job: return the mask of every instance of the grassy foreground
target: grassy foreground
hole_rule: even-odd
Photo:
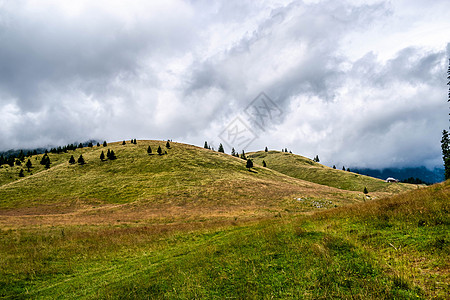
[[[54,166],[48,170],[36,170],[24,178],[2,183],[0,190],[0,298],[168,299],[217,298],[260,299],[278,298],[289,299],[446,299],[450,291],[450,241],[448,234],[450,227],[450,181],[390,197],[361,202],[358,193],[302,181],[266,168],[256,167],[255,173],[245,170],[243,160],[199,148],[175,143],[166,156],[149,156],[145,151],[148,145],[157,146],[157,141],[138,141],[138,145],[112,144],[119,160],[103,162],[97,160],[102,148],[82,149],[88,163],[84,166],[68,165],[66,154],[51,158]]]

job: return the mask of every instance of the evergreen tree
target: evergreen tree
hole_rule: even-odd
[[[16,158],[15,163],[17,166],[21,166],[21,162],[18,158],[17,160]]]
[[[366,194],[368,194],[368,191],[366,187],[364,187],[363,193]]]
[[[234,156],[235,156],[236,152],[234,148],[234,146],[231,151],[231,155]]]
[[[49,162],[49,158],[47,154],[44,154],[40,162],[41,165],[46,165],[47,163],[48,160]]]
[[[70,165],[71,164],[74,164],[75,162],[74,156],[72,155],[69,160]]]
[[[204,146],[205,149],[209,149],[207,141],[205,141]]]
[[[268,152],[268,147],[265,147],[265,152]]]
[[[222,143],[220,143],[218,150],[218,152],[224,153],[224,149]]]
[[[106,155],[108,159],[110,159],[111,153],[110,149],[109,148]]]
[[[15,158],[12,156],[10,156],[7,160],[7,164],[11,167],[13,167],[15,162]]]
[[[162,155],[162,150],[160,146],[158,146],[157,153],[160,155]]]
[[[449,133],[447,130],[443,130],[441,142],[442,154],[444,165],[444,172],[445,180],[450,179],[450,142]]]
[[[250,170],[253,166],[253,163],[251,159],[247,159],[246,166],[246,168]]]
[[[82,149],[83,148],[83,144],[81,142],[78,146],[78,148]]]
[[[344,171],[346,170],[344,165],[342,168],[343,172]]]
[[[93,143],[91,142],[89,142],[88,147],[93,147]]]
[[[350,172],[350,170],[351,169],[347,168],[347,171]]]
[[[19,177],[24,177],[24,172],[22,168],[19,173]]]
[[[284,152],[288,152],[287,148],[286,147]]]
[[[3,155],[0,155],[0,166],[4,164],[5,163],[5,159],[4,159]]]
[[[122,145],[126,145],[125,139],[124,141],[123,139]]]
[[[84,165],[85,163],[85,161],[82,155],[81,154],[77,161],[79,163],[77,164]]]
[[[98,143],[97,141],[97,147],[101,146],[100,145],[99,141]]]
[[[102,151],[100,155],[100,157],[101,161],[105,160],[105,155],[103,151]]]
[[[47,159],[46,163],[45,164],[45,168],[48,169],[50,168],[50,159]]]
[[[152,154],[152,150],[150,146],[148,146],[147,151],[148,154]]]
[[[247,159],[245,153],[243,149],[242,151],[241,158],[245,160]]]
[[[267,167],[266,163],[263,159],[262,165],[263,163],[263,167]]]
[[[336,167],[337,166],[333,165],[333,169],[336,169]]]
[[[166,148],[170,149],[170,144],[168,140],[166,143]]]
[[[111,150],[109,158],[110,160],[114,160],[117,159],[117,158],[113,150]]]
[[[103,143],[103,147],[106,147],[107,146],[107,142],[105,140]]]
[[[18,156],[18,158],[22,163],[24,161],[25,157],[24,152],[23,154],[23,150],[20,150],[20,152]]]
[[[32,168],[32,163],[30,159],[29,158],[26,164],[26,166],[28,170],[29,173],[30,171],[31,166]]]

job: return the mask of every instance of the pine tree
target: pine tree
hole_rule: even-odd
[[[204,146],[205,149],[209,149],[207,141],[205,141]]]
[[[88,147],[93,147],[93,143],[91,142],[89,142]]]
[[[148,146],[147,151],[148,154],[152,154],[152,150],[150,146]]]
[[[253,166],[253,163],[251,159],[247,159],[246,168],[250,170]]]
[[[224,153],[224,149],[222,143],[220,143],[218,150],[218,152]]]
[[[265,147],[265,152],[268,152],[268,147]]]
[[[110,160],[114,160],[117,159],[117,158],[113,150],[111,150],[109,158]]]
[[[106,147],[107,146],[107,142],[105,140],[103,143],[103,147]]]
[[[31,166],[32,168],[32,163],[30,159],[29,158],[26,164],[26,166],[28,170],[29,173],[30,171]]]
[[[267,167],[266,162],[264,160],[262,161],[263,167]]]
[[[243,149],[242,151],[241,158],[245,160],[247,159],[245,153]]]
[[[336,169],[336,167],[337,166],[333,165],[333,169]]]
[[[97,147],[101,146],[100,145],[99,141],[98,143],[97,141]]]
[[[85,163],[85,161],[82,155],[81,154],[77,161],[79,163],[77,164],[84,165]]]
[[[50,168],[50,159],[47,159],[46,163],[45,164],[45,168],[48,169]]]
[[[109,160],[110,159],[111,153],[110,149],[108,149],[106,156]]]
[[[22,168],[19,173],[19,177],[24,177],[24,175],[25,177],[24,172]]]
[[[444,172],[445,180],[450,179],[450,142],[449,133],[447,130],[443,130],[441,142],[442,155],[444,164]]]
[[[125,139],[124,141],[123,139],[122,145],[126,145]]]
[[[288,152],[287,148],[286,147],[284,152]]]
[[[83,144],[81,142],[78,146],[78,148],[82,149],[83,148]]]
[[[160,146],[159,145],[157,151],[158,155],[162,155],[162,150]]]
[[[347,168],[347,171],[350,172],[350,170],[351,169]]]
[[[72,155],[69,160],[70,165],[71,164],[74,164],[75,162],[74,156]]]
[[[366,187],[364,187],[363,193],[366,194],[368,194],[368,191]]]
[[[342,168],[343,172],[344,171],[346,170],[344,165]]]
[[[100,155],[100,157],[101,161],[105,160],[105,155],[103,151],[102,151]]]
[[[170,149],[170,144],[168,140],[166,143],[166,148],[169,149]]]
[[[234,156],[235,156],[236,152],[234,148],[234,146],[231,151],[231,155]]]

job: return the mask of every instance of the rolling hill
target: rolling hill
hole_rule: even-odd
[[[423,188],[407,185],[387,185],[377,180],[327,168],[299,156],[270,152],[264,157],[269,169],[257,165],[250,171],[245,168],[245,161],[228,155],[181,143],[172,143],[168,149],[163,141],[137,141],[137,145],[112,143],[105,147],[84,148],[59,154],[49,154],[52,166],[48,170],[38,163],[42,156],[30,157],[34,167],[21,178],[17,176],[20,167],[0,167],[0,297],[4,298],[163,299],[260,298],[347,299],[404,299],[431,298],[444,299],[450,291],[449,268],[450,242],[448,238],[449,225],[449,182]],[[113,149],[118,159],[100,161],[100,152]],[[81,153],[85,159],[86,165],[68,164],[71,154],[77,159]],[[359,188],[363,184],[373,190],[371,198],[364,198]],[[148,145],[155,151],[160,145],[165,155],[147,154]],[[311,174],[306,180],[287,176],[289,172],[299,177]],[[260,152],[250,155],[258,162]]]
[[[367,176],[341,170],[331,168],[299,155],[285,152],[273,151],[263,152],[264,150],[246,155],[261,166],[263,159],[266,163],[268,168],[272,169],[289,176],[300,179],[340,189],[354,191],[358,191],[362,192],[366,186],[370,193],[375,192],[381,195],[391,194],[409,190],[415,186],[399,183],[387,183],[382,180]]]

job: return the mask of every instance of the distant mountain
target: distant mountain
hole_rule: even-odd
[[[434,168],[432,171],[423,166],[420,167],[408,168],[392,168],[380,169],[358,168],[353,168],[351,169],[353,172],[374,177],[376,178],[385,179],[389,177],[393,177],[400,180],[404,180],[412,177],[414,178],[418,178],[428,183],[435,183],[444,181],[444,168]]]

